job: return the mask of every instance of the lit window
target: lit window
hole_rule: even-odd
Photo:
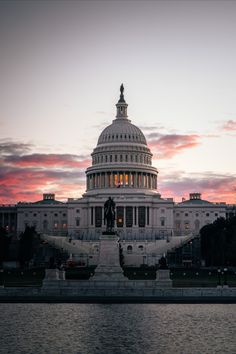
[[[188,230],[189,228],[189,222],[185,222],[184,226],[185,230]]]

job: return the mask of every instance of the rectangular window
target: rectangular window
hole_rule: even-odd
[[[110,162],[112,162],[112,155],[110,155]]]
[[[133,207],[129,206],[127,206],[126,209],[126,227],[132,227],[133,225]]]
[[[165,226],[165,218],[161,217],[163,218],[160,218],[161,226]]]
[[[96,206],[95,209],[95,227],[101,227],[102,225],[102,207],[98,206]]]
[[[146,223],[145,216],[145,208],[144,206],[140,206],[139,208],[138,206],[138,221],[139,227],[145,227],[145,221]]]
[[[76,218],[76,226],[79,227],[80,225],[80,218]]]
[[[92,206],[91,208],[91,225],[93,225],[93,216],[94,212],[93,214],[94,210]]]
[[[137,225],[137,207],[135,207],[134,210],[134,224]]]
[[[181,221],[177,220],[176,221],[175,226],[176,224],[176,230],[180,231],[181,227]]]
[[[189,222],[185,222],[184,225],[185,230],[188,230],[189,228]]]
[[[117,209],[117,227],[123,227],[124,223],[124,207],[118,206]]]

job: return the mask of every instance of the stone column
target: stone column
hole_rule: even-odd
[[[134,174],[134,187],[137,188],[138,188],[138,174],[136,171]]]
[[[104,174],[104,184],[105,188],[108,188],[108,174],[106,171]]]

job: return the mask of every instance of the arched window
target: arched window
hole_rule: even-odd
[[[127,251],[128,253],[132,253],[132,249],[133,250],[131,245],[128,245],[127,247]]]

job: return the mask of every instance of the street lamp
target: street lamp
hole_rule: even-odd
[[[224,268],[224,284],[226,287],[227,283],[227,273],[228,269],[226,268]]]

